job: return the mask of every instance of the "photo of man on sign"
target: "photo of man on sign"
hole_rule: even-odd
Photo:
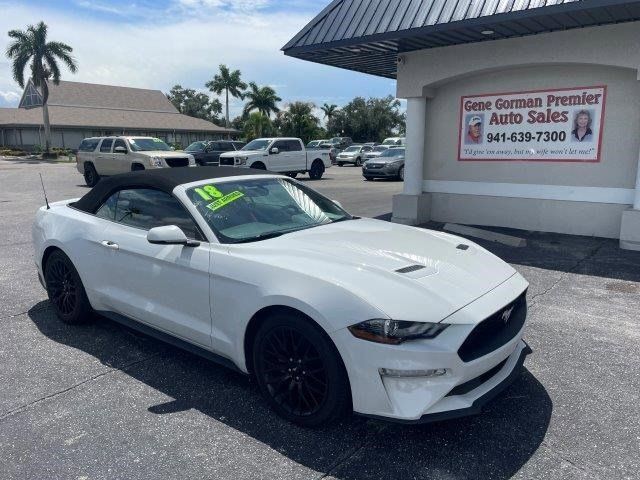
[[[465,145],[477,145],[482,144],[482,133],[483,115],[468,115],[468,127],[467,132],[465,138]]]

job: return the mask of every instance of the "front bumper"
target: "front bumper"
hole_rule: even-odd
[[[462,360],[459,351],[476,326],[513,302],[522,295],[529,284],[519,274],[515,275],[483,296],[453,314],[445,320],[450,326],[434,339],[408,341],[400,345],[386,345],[355,338],[346,327],[330,334],[343,360],[350,382],[354,412],[359,414],[393,421],[415,423],[434,421],[477,413],[485,403],[495,396],[518,376],[524,359],[531,350],[522,339],[526,325],[526,320],[499,346],[477,358]],[[384,376],[380,374],[380,368],[404,371],[440,370],[445,368],[445,375],[404,377]]]

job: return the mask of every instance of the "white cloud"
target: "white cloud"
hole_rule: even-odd
[[[21,93],[17,91],[4,91],[0,90],[0,104],[8,106],[17,106],[18,102],[21,97]]]

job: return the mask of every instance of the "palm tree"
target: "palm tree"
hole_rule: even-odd
[[[270,118],[261,112],[257,111],[249,114],[244,124],[244,128],[243,128],[245,136],[251,139],[262,137],[264,131],[269,130],[272,124]]]
[[[338,109],[338,106],[334,104],[329,104],[325,103],[321,108],[321,109],[324,113],[327,120],[329,122],[335,114]]]
[[[51,140],[50,126],[47,103],[49,95],[48,82],[51,78],[55,85],[59,85],[61,74],[58,60],[62,61],[67,67],[71,73],[75,73],[78,67],[71,53],[73,49],[67,44],[53,41],[47,42],[47,25],[42,21],[35,26],[29,25],[26,31],[18,30],[12,30],[7,33],[12,40],[7,47],[6,54],[12,61],[12,72],[14,80],[23,88],[25,87],[24,69],[30,61],[31,79],[33,83],[41,92],[43,103],[43,118],[45,133],[45,151],[49,152]]]
[[[251,111],[256,110],[269,118],[272,113],[280,112],[276,104],[282,100],[276,93],[274,89],[268,86],[259,87],[253,82],[249,83],[250,90],[243,95],[249,99],[244,108],[244,115],[247,116]]]
[[[204,85],[211,91],[218,95],[225,91],[226,99],[226,126],[228,129],[230,125],[229,116],[229,93],[233,97],[243,99],[244,97],[243,91],[248,87],[241,79],[241,72],[238,70],[230,71],[226,65],[222,64],[219,67],[220,72],[213,77],[215,78]]]

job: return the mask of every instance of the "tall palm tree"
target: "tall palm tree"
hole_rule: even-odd
[[[268,86],[260,87],[252,81],[249,85],[250,89],[244,95],[248,100],[244,108],[244,115],[247,116],[251,111],[256,110],[268,117],[273,113],[276,113],[280,111],[276,104],[282,100],[276,93],[274,89]]]
[[[6,54],[12,61],[12,72],[14,80],[23,88],[25,87],[24,69],[30,61],[31,79],[34,85],[41,91],[43,102],[43,118],[45,133],[45,151],[49,152],[51,141],[51,134],[47,102],[49,95],[48,81],[52,80],[55,85],[59,85],[61,74],[58,61],[62,61],[72,73],[76,72],[78,67],[71,53],[73,49],[69,45],[59,42],[51,41],[47,42],[47,25],[41,21],[36,26],[30,25],[26,31],[18,30],[12,30],[7,33],[12,40],[7,47]]]
[[[256,111],[249,114],[244,124],[244,135],[251,139],[262,137],[264,131],[270,130],[272,123],[268,116],[258,111]]]
[[[338,106],[334,104],[330,104],[324,103],[321,109],[323,111],[327,121],[330,121],[335,114],[338,109]]]
[[[214,76],[213,80],[209,81],[205,85],[209,90],[219,95],[224,91],[226,96],[226,126],[228,129],[230,125],[229,114],[229,93],[233,97],[243,99],[244,97],[243,91],[248,87],[241,79],[241,72],[238,70],[230,71],[226,65],[222,64],[219,67],[220,72]]]

